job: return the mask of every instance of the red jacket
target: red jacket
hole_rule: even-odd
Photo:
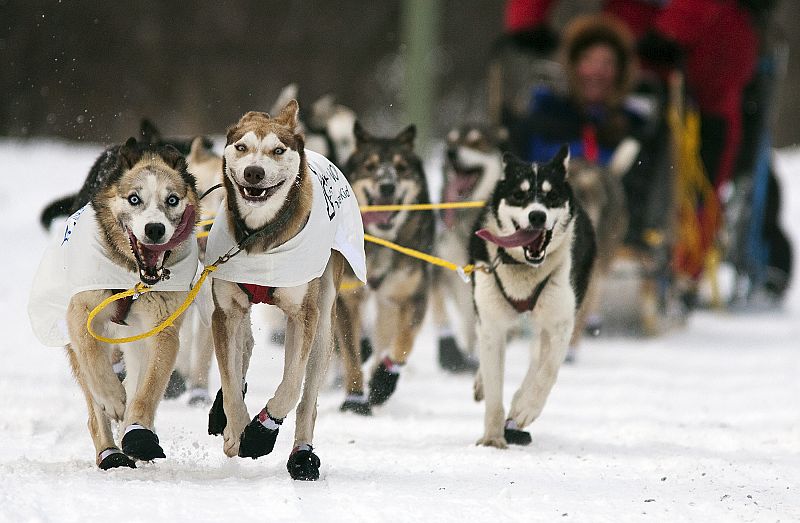
[[[603,7],[603,11],[615,16],[625,23],[637,39],[641,37],[652,25],[653,21],[660,10],[662,2],[655,0],[650,1],[644,0],[605,0]],[[532,28],[547,21],[548,15],[555,0],[508,0],[505,9],[505,26],[506,32],[514,32]]]
[[[696,101],[701,112],[723,117],[728,125],[718,172],[711,173],[718,187],[732,176],[742,133],[742,92],[755,73],[758,55],[758,37],[748,12],[733,1],[715,0],[673,0],[655,21],[655,30],[680,44],[686,55],[685,67],[687,88]]]

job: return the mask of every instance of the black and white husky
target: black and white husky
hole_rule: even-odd
[[[508,443],[527,444],[531,441],[529,433],[521,429],[533,422],[540,414],[565,356],[578,309],[586,292],[596,252],[594,233],[590,220],[578,203],[567,180],[569,149],[565,145],[550,162],[543,164],[528,164],[508,153],[504,155],[504,173],[478,223],[470,247],[472,262],[486,270],[473,273],[473,298],[478,318],[476,327],[481,368],[475,383],[475,400],[485,399],[485,432],[477,444],[505,448]],[[529,367],[521,385],[514,395],[509,414],[505,414],[502,395],[505,348],[508,330],[515,325],[519,314],[529,314],[535,328]]]

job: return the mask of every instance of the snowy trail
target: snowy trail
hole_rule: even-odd
[[[331,387],[321,393],[315,445],[322,460],[322,480],[311,484],[292,482],[285,469],[295,419],[290,414],[272,454],[257,461],[225,458],[220,439],[206,435],[207,410],[187,407],[183,399],[162,402],[156,426],[168,458],[133,470],[100,471],[95,467],[83,399],[70,374],[63,350],[41,347],[31,334],[25,310],[30,283],[46,241],[37,217],[46,202],[80,185],[100,148],[61,143],[0,141],[0,206],[3,210],[0,239],[4,248],[0,286],[0,324],[4,333],[0,358],[0,521],[218,521],[222,520],[303,521],[800,521],[800,285],[792,287],[785,311],[766,314],[696,313],[685,329],[653,340],[604,337],[586,341],[577,365],[563,368],[543,416],[532,425],[533,445],[501,451],[473,446],[482,431],[483,406],[471,400],[471,378],[443,374],[436,366],[432,327],[425,326],[395,396],[370,419],[338,413],[342,392]],[[278,348],[258,341],[250,372],[249,411],[259,410],[277,382],[282,362]],[[800,151],[781,151],[778,164],[784,189],[784,212],[795,247],[800,245]],[[508,355],[507,402],[522,377],[527,356],[525,342],[513,342]],[[256,339],[267,339],[266,326],[256,323]],[[220,382],[213,369],[212,388]]]

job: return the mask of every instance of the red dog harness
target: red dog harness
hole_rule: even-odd
[[[255,284],[249,284],[237,283],[238,286],[246,293],[251,304],[255,304],[264,303],[274,305],[274,297],[275,287],[263,286]]]

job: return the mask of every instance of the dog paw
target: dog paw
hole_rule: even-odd
[[[372,411],[369,402],[364,396],[362,392],[358,394],[348,394],[345,400],[340,407],[340,411],[345,412],[352,412],[359,415],[366,416],[372,416]]]
[[[484,436],[476,442],[476,445],[484,446],[493,447],[501,449],[506,449],[508,445],[504,437],[500,436],[496,437]]]
[[[268,417],[262,409],[262,413],[257,416],[245,427],[241,437],[241,441],[238,452],[238,457],[249,457],[254,459],[271,453],[276,442],[279,431],[279,426],[282,420],[275,420]],[[271,428],[265,427],[265,422],[269,424]],[[264,422],[259,418],[266,417]]]
[[[249,421],[246,415],[241,416],[237,415],[237,416],[229,418],[227,423],[222,433],[224,439],[223,446],[224,453],[229,457],[233,457],[239,455],[240,445],[244,430]]]
[[[316,481],[319,477],[319,470],[321,463],[319,457],[313,453],[313,448],[309,445],[302,445],[294,448],[287,462],[287,469],[292,479],[303,481]]]
[[[387,356],[379,365],[376,369],[369,383],[369,395],[368,400],[371,405],[383,405],[395,391],[399,377],[399,372],[398,365],[394,364]]]
[[[122,451],[129,457],[142,461],[152,461],[152,460],[166,457],[162,448],[159,444],[159,440],[156,434],[150,430],[137,424],[132,424],[126,429],[125,434],[122,439]]]
[[[445,370],[455,374],[470,374],[475,373],[478,368],[477,362],[472,358],[462,352],[458,346],[456,340],[451,336],[447,336],[439,339],[439,346],[438,359],[440,367]]]
[[[117,448],[110,448],[100,453],[99,458],[98,467],[102,470],[109,470],[113,468],[120,468],[124,467],[131,468],[136,468],[135,462]]]
[[[507,428],[504,431],[504,438],[509,445],[515,445],[526,446],[532,443],[531,433],[523,430]]]

